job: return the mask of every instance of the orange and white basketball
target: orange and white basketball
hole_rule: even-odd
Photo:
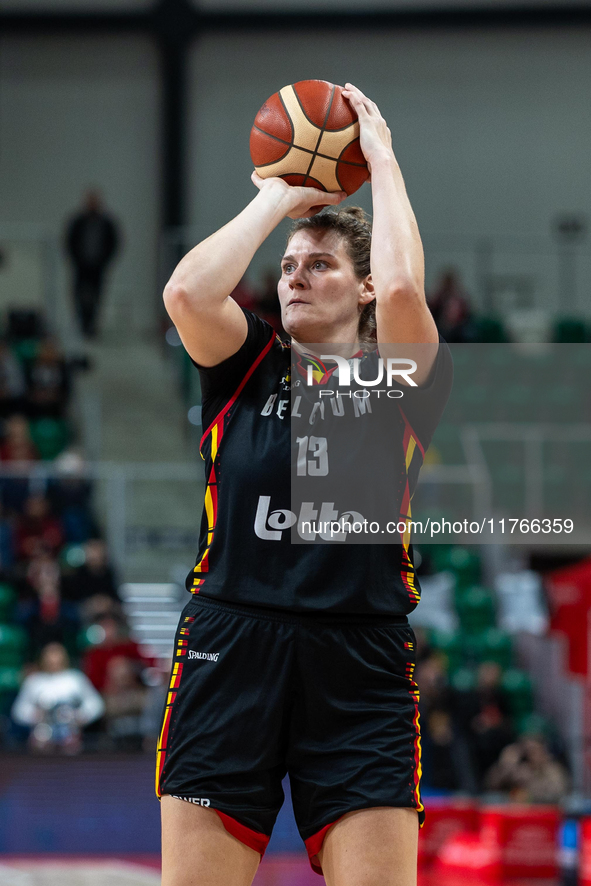
[[[250,135],[250,153],[257,173],[263,178],[278,176],[291,185],[303,185],[331,192],[344,191],[349,195],[355,192],[370,176],[359,142],[359,125],[356,113],[342,94],[343,88],[326,81],[316,80],[305,80],[283,88],[268,99],[257,113]]]

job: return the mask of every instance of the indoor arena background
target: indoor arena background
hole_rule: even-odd
[[[4,886],[140,886],[159,883],[159,807],[153,790],[156,743],[176,620],[185,599],[184,578],[194,561],[203,494],[198,444],[201,430],[199,382],[162,307],[162,287],[182,252],[233,217],[254,194],[247,138],[262,101],[287,83],[314,78],[354,83],[376,101],[388,123],[425,246],[427,295],[456,359],[457,409],[437,433],[423,473],[423,504],[435,514],[452,488],[489,489],[490,517],[568,518],[571,503],[582,515],[571,541],[528,534],[526,542],[422,544],[418,546],[425,602],[412,619],[418,637],[426,824],[420,840],[421,882],[591,881],[591,822],[588,685],[588,616],[591,605],[591,526],[585,506],[591,499],[591,104],[591,4],[543,0],[147,0],[1,0],[0,19],[0,882]],[[75,290],[74,222],[93,207],[109,230],[96,316],[83,318]],[[302,886],[321,881],[310,870],[287,802],[255,882],[261,886]],[[88,707],[88,723],[80,734],[66,704],[48,712],[32,727],[22,688],[43,668],[58,681],[69,661]],[[285,230],[282,225],[261,248],[234,297],[281,329],[274,292]],[[528,413],[535,387],[542,408],[560,415],[561,427],[552,431]],[[482,405],[495,402],[497,425],[474,430]],[[351,201],[371,208],[367,184]]]

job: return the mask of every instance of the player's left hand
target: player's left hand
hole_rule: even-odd
[[[360,145],[371,172],[371,162],[381,156],[393,156],[391,133],[376,104],[365,96],[357,87],[350,83],[346,83],[342,94],[345,99],[349,101],[358,116],[360,132]]]

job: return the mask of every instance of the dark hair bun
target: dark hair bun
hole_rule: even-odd
[[[345,206],[337,209],[336,212],[337,215],[347,216],[354,219],[359,222],[366,225],[371,226],[371,222],[370,218],[362,208],[358,206]]]

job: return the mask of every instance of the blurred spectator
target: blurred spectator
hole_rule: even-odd
[[[418,666],[425,660],[431,657],[433,653],[426,630],[421,625],[417,625],[413,627],[414,635],[415,633],[416,646],[415,653],[417,664]]]
[[[491,769],[486,779],[486,787],[491,790],[506,792],[514,802],[547,803],[551,804],[560,802],[567,794],[570,787],[568,774],[564,766],[554,759],[543,737],[536,735],[524,735],[517,741],[504,749],[498,761]]]
[[[14,537],[11,522],[5,517],[3,507],[0,501],[0,576],[7,575],[12,570],[14,562]]]
[[[73,299],[82,332],[88,339],[96,336],[97,319],[106,268],[116,253],[120,239],[115,221],[104,211],[101,196],[97,190],[89,190],[85,196],[82,211],[74,217],[68,225],[66,242],[67,252],[74,268],[74,280]]]
[[[104,596],[118,600],[117,587],[113,569],[108,562],[108,554],[106,544],[100,539],[95,539],[88,540],[84,546],[85,559],[84,563],[69,574],[64,575],[62,585],[63,594],[65,599],[80,602],[96,596]]]
[[[474,791],[474,781],[466,742],[456,728],[452,715],[444,665],[440,657],[432,654],[417,666],[416,679],[420,689],[420,712],[422,728],[422,766],[425,786],[433,790],[462,790],[470,792]]]
[[[278,281],[275,269],[268,269],[264,275],[261,289],[256,310],[256,312],[272,326],[280,334],[284,332],[281,322],[281,314],[280,305],[277,292],[277,285]]]
[[[471,341],[470,329],[471,313],[469,305],[469,298],[461,283],[460,276],[456,270],[450,269],[443,273],[438,283],[428,299],[428,304],[441,335],[449,342],[456,342]]]
[[[16,528],[16,551],[18,560],[28,560],[40,553],[47,552],[56,555],[64,541],[64,532],[60,520],[51,514],[48,500],[43,495],[32,495],[25,502],[23,514],[17,519]]]
[[[256,311],[258,303],[257,295],[244,276],[232,292],[231,296],[237,303],[240,306],[250,310]]]
[[[39,588],[49,585],[59,587],[60,579],[60,569],[57,560],[47,551],[41,551],[27,564],[26,573],[26,580],[34,595],[38,593]]]
[[[16,343],[25,340],[33,340],[41,338],[44,334],[45,330],[45,324],[42,315],[38,310],[30,308],[10,308],[7,313],[6,330],[6,334],[8,341]]]
[[[67,544],[82,544],[98,532],[98,527],[92,513],[91,499],[92,495],[92,485],[85,475],[87,467],[82,456],[77,452],[69,450],[58,456],[54,463],[59,475],[49,482],[47,493],[53,512],[60,517],[63,525]]]
[[[25,379],[19,363],[6,343],[0,341],[0,418],[5,418],[14,413],[22,410],[22,403],[25,392]]]
[[[141,729],[143,737],[143,749],[147,752],[155,752],[162,721],[162,714],[169,689],[170,674],[172,669],[172,657],[156,663],[155,667],[149,669],[147,678],[148,686],[145,704],[141,719]]]
[[[39,458],[39,454],[31,439],[28,420],[22,415],[16,414],[7,419],[4,425],[4,438],[0,446],[0,461],[25,461],[36,460]]]
[[[454,759],[454,733],[452,721],[449,711],[443,710],[433,710],[424,720],[422,727],[422,740],[423,758],[422,763],[424,783],[430,790],[458,790],[460,785]]]
[[[139,678],[138,662],[122,656],[115,656],[108,661],[103,696],[105,702],[107,731],[116,751],[141,751],[143,737],[142,735],[141,720],[146,702],[147,690]]]
[[[142,668],[151,666],[152,662],[143,656],[137,643],[129,638],[125,623],[120,619],[108,613],[97,621],[97,626],[102,629],[102,635],[98,643],[86,652],[83,662],[83,669],[93,684],[100,692],[104,691],[107,681],[107,671],[110,660],[117,657],[123,657],[137,663]]]
[[[86,629],[90,628],[94,643],[94,637],[102,635],[101,623],[103,618],[110,617],[120,621],[125,621],[125,617],[120,600],[104,595],[94,595],[78,604],[78,609],[83,623]]]
[[[477,778],[480,786],[486,773],[495,762],[504,748],[512,741],[514,736],[510,716],[501,686],[502,671],[497,662],[482,662],[477,671],[476,687],[472,690],[455,693],[454,698],[455,703],[454,708],[459,725],[468,741]]]
[[[69,394],[69,373],[65,359],[54,343],[49,338],[41,343],[36,357],[27,368],[27,411],[32,418],[47,417],[59,418],[63,417]]]
[[[29,745],[32,750],[39,752],[49,752],[78,753],[82,748],[81,728],[102,716],[104,709],[103,701],[90,682],[79,670],[70,668],[67,652],[61,644],[54,641],[43,648],[40,658],[40,672],[33,673],[26,677],[12,708],[12,716],[15,722],[30,729]]]
[[[449,693],[446,672],[443,659],[440,655],[434,653],[422,659],[416,670],[416,680],[420,688],[420,705],[422,717],[428,716],[431,710],[441,707],[449,707]]]
[[[71,652],[75,652],[77,647],[77,638],[80,626],[79,617],[75,606],[61,599],[60,588],[60,572],[57,562],[47,553],[40,553],[29,565],[27,572],[27,581],[33,594],[26,599],[21,600],[17,608],[17,621],[23,625],[29,634],[30,644],[30,659],[35,658],[47,643],[56,642],[62,643]]]

